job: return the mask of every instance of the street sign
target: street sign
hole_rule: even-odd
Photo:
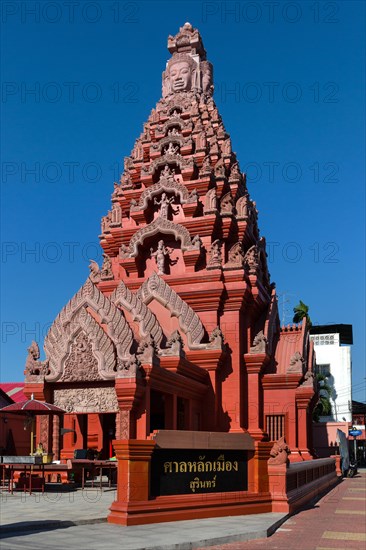
[[[351,430],[349,431],[349,435],[350,435],[354,437],[356,437],[362,435],[362,431],[360,430]]]

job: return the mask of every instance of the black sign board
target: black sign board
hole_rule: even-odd
[[[213,492],[227,492],[247,490],[247,452],[242,450],[227,450],[223,451],[217,450],[161,449],[155,449],[152,456],[151,467],[151,496],[206,493]]]

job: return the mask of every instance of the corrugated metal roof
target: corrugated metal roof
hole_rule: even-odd
[[[24,389],[24,383],[22,382],[17,382],[13,383],[2,383],[0,384],[0,388],[15,402],[20,402],[26,400],[27,398],[23,391]]]

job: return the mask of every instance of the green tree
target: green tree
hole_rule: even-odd
[[[309,307],[300,300],[298,305],[293,308],[294,315],[293,320],[294,323],[300,323],[305,317],[307,326],[310,328],[312,324],[311,321],[310,317],[308,313],[309,309]]]
[[[314,409],[313,414],[313,420],[318,422],[320,416],[328,416],[331,414],[332,410],[330,399],[332,393],[332,389],[328,382],[327,377],[321,374],[317,374],[316,376],[318,391],[319,389],[319,397],[318,402]]]

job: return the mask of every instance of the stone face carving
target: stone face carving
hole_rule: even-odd
[[[103,253],[103,264],[100,273],[101,280],[109,280],[113,279],[112,265],[110,257],[107,254]]]
[[[270,457],[267,464],[275,465],[288,464],[288,456],[291,452],[290,449],[286,443],[284,437],[282,437],[277,441],[275,442],[270,452]]]
[[[150,257],[155,259],[156,264],[158,269],[158,275],[162,275],[166,273],[166,263],[170,255],[173,251],[173,249],[166,248],[163,240],[159,240],[157,247],[157,249],[154,253],[153,248],[150,249]]]
[[[254,337],[253,344],[250,348],[250,353],[265,353],[267,352],[268,344],[266,337],[265,338],[264,334],[262,330]]]
[[[118,403],[116,393],[114,387],[80,387],[82,388],[62,389],[54,389],[54,404],[63,409],[68,413],[113,413],[118,411]]]
[[[91,342],[87,335],[84,331],[80,331],[72,343],[70,352],[64,364],[63,374],[60,380],[69,382],[77,380],[86,381],[100,380],[101,377],[98,371],[98,361],[93,352]]]
[[[81,327],[101,353],[100,357],[101,365],[100,370],[106,378],[116,365],[113,353],[114,346],[119,357],[129,356],[131,346],[133,342],[133,334],[121,311],[107,298],[99,291],[89,277],[84,285],[64,307],[56,318],[46,336],[44,345],[50,368],[50,372],[45,378],[50,381],[55,381],[59,379],[62,373],[62,363],[68,352],[70,344]],[[85,309],[90,308],[95,311],[108,330],[108,335]]]
[[[26,361],[24,374],[28,377],[33,376],[39,376],[43,377],[47,374],[48,370],[48,361],[43,362],[39,361],[40,353],[38,344],[33,340],[31,344],[27,350],[28,354]]]
[[[224,270],[241,269],[242,269],[244,262],[244,255],[241,243],[237,241],[230,249],[228,253],[228,261],[224,266]]]
[[[163,334],[161,327],[156,317],[151,311],[141,300],[137,294],[130,291],[122,280],[110,298],[111,302],[118,306],[119,305],[131,313],[133,319],[139,323],[140,336],[145,339],[150,333],[159,347],[160,346]]]
[[[213,72],[212,65],[206,59],[206,55],[199,32],[193,28],[190,23],[186,23],[175,37],[169,36],[168,41],[168,49],[173,55],[167,64],[167,68],[162,77],[163,98],[167,98],[171,94],[175,94],[192,91],[202,92],[206,96],[212,95],[213,91]]]
[[[162,279],[156,274],[152,274],[147,281],[145,281],[138,291],[138,295],[142,301],[146,304],[150,303],[154,299],[158,300],[161,304],[169,310],[172,315],[177,317],[182,331],[187,335],[188,343],[190,349],[198,349],[200,343],[204,334],[204,329],[200,318],[188,304],[182,300],[178,294]]]
[[[196,86],[198,65],[190,56],[184,53],[176,53],[168,62],[166,71],[163,75],[163,97],[171,93],[186,91],[189,91]]]
[[[221,250],[222,246],[221,240],[217,239],[211,244],[210,252],[210,256],[209,260],[207,264],[207,269],[220,269],[222,266],[222,254]]]
[[[287,372],[299,373],[299,374],[303,372],[303,368],[304,360],[301,353],[297,350],[293,355],[290,360],[290,364],[287,370]]]

